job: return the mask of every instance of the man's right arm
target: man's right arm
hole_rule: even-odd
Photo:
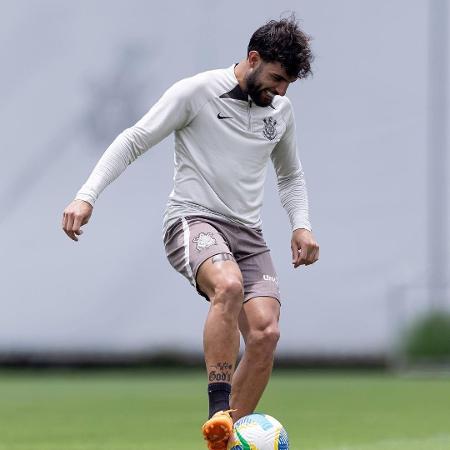
[[[63,229],[70,238],[76,241],[81,233],[80,227],[87,223],[91,215],[96,200],[101,192],[125,170],[132,162],[175,130],[180,129],[187,125],[192,118],[193,112],[191,101],[196,85],[190,78],[178,82],[168,89],[155,105],[133,126],[123,131],[107,149],[98,162],[86,182],[78,192],[75,198],[64,211],[63,218]]]

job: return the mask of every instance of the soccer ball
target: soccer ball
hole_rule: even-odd
[[[274,418],[266,414],[255,413],[241,418],[234,424],[233,433],[229,440],[227,450],[289,450],[288,435],[281,423]]]

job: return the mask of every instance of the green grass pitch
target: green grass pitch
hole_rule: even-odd
[[[49,373],[6,372],[0,373],[0,450],[205,450],[199,431],[207,410],[204,375],[198,372],[180,369],[178,373],[148,372]],[[273,415],[285,425],[290,436],[291,450],[450,450],[450,378],[400,378],[388,375],[323,373],[288,371],[275,372],[258,410]]]

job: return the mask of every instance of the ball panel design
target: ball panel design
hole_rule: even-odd
[[[278,439],[278,446],[277,450],[289,450],[289,442],[287,433],[284,428],[282,428]]]

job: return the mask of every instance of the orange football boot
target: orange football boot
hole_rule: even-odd
[[[202,431],[204,438],[207,442],[208,448],[210,450],[226,450],[229,438],[231,437],[233,430],[233,420],[230,414],[233,410],[226,411],[220,411],[215,413],[210,419],[206,421],[202,427]]]

